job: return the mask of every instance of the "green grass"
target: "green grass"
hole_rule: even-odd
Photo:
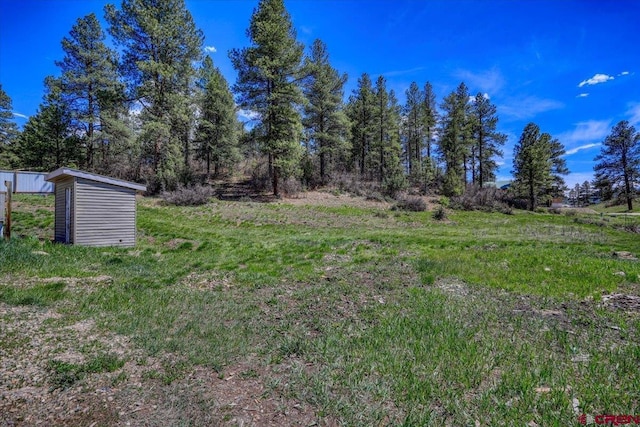
[[[626,202],[621,204],[611,206],[609,202],[603,202],[595,205],[591,205],[588,207],[597,211],[597,212],[608,213],[628,213],[629,211]],[[633,199],[633,205],[634,209],[630,212],[640,212],[640,198]]]
[[[50,360],[47,366],[50,374],[49,381],[52,389],[65,389],[70,387],[78,381],[82,380],[86,375],[90,374],[112,372],[116,371],[124,366],[125,361],[112,354],[99,354],[80,364],[71,363],[54,359]]]
[[[66,284],[63,282],[55,282],[23,288],[18,288],[10,286],[0,286],[0,301],[10,305],[27,305],[46,306],[51,304],[64,298],[66,293],[65,290]]]
[[[150,355],[173,355],[157,374],[146,374],[168,385],[198,364],[219,371],[250,358],[271,369],[271,378],[262,378],[275,392],[312,404],[319,416],[332,416],[347,425],[474,425],[477,419],[482,425],[577,425],[571,399],[578,399],[582,413],[640,413],[640,357],[638,312],[628,314],[598,306],[602,292],[637,292],[640,288],[640,262],[616,258],[614,251],[627,251],[640,256],[640,238],[615,222],[595,217],[517,212],[513,215],[448,211],[445,221],[433,220],[433,212],[396,212],[350,207],[335,208],[278,204],[216,202],[200,207],[167,207],[145,199],[138,207],[138,244],[135,249],[87,248],[54,244],[37,238],[16,238],[0,244],[0,301],[9,304],[35,304],[58,307],[65,315],[93,318],[100,327],[131,337],[134,344]],[[91,372],[105,372],[122,362],[116,359],[70,366],[53,361],[54,385],[63,389]],[[41,212],[42,218],[24,229],[37,228],[50,221],[38,206],[42,199],[25,199],[25,211]],[[88,277],[110,276],[109,286],[95,285]],[[73,278],[79,283],[73,293],[64,288],[64,278]],[[261,377],[259,367],[243,371],[247,378]],[[59,283],[38,283],[39,278],[60,277]]]

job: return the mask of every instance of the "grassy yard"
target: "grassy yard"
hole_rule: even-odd
[[[130,422],[134,425],[457,425],[577,425],[580,414],[640,414],[640,261],[640,236],[620,222],[574,214],[449,212],[446,221],[435,221],[431,212],[411,213],[392,211],[385,207],[330,206],[214,201],[202,207],[169,207],[152,198],[138,201],[138,245],[132,249],[74,247],[50,243],[53,225],[52,198],[17,196],[13,240],[0,243],[0,357],[6,380],[0,383],[0,423],[28,424],[38,418],[68,425],[94,425]],[[32,375],[17,374],[20,363],[32,366]]]

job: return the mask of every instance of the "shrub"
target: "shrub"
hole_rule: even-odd
[[[338,174],[332,175],[330,185],[336,186],[338,191],[358,196],[366,196],[377,192],[380,193],[380,185],[376,182],[363,180],[358,173],[336,173]]]
[[[208,186],[197,185],[192,187],[180,187],[174,191],[162,193],[161,197],[166,203],[181,206],[194,206],[207,204],[209,201],[215,194],[214,190]]]
[[[445,208],[441,205],[434,210],[432,215],[433,219],[440,221],[447,219],[447,213]]]
[[[493,212],[496,211],[501,212],[505,211],[508,206],[512,205],[505,191],[494,187],[482,188],[475,185],[468,186],[464,194],[453,198],[451,202],[451,207],[458,209],[470,211],[471,210],[477,210]]]
[[[382,184],[382,193],[393,198],[397,197],[398,193],[407,189],[407,181],[405,177],[402,173],[396,173],[384,178]]]
[[[426,210],[426,204],[423,198],[414,196],[406,196],[399,199],[393,209],[401,210],[417,212],[421,212]]]
[[[386,200],[385,196],[380,193],[381,192],[375,191],[374,192],[368,193],[365,198],[370,201],[385,202]]]
[[[251,169],[251,177],[250,181],[252,188],[256,191],[273,191],[272,184],[269,174],[268,165],[264,162],[256,162]]]
[[[297,178],[289,177],[281,182],[280,187],[283,194],[290,197],[294,197],[298,195],[303,190],[301,182]]]

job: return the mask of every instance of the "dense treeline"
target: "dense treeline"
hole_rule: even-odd
[[[238,76],[231,88],[210,57],[203,55],[203,36],[182,0],[123,0],[119,8],[108,4],[104,11],[109,28],[104,31],[94,13],[79,19],[62,42],[64,57],[56,62],[61,75],[46,77],[44,102],[19,133],[12,121],[10,98],[0,89],[0,168],[25,168],[48,171],[61,166],[71,166],[146,183],[152,193],[238,173],[241,165],[250,163],[274,194],[280,194],[283,182],[295,180],[308,187],[326,185],[347,174],[376,184],[384,194],[393,195],[410,188],[453,196],[462,195],[470,185],[481,189],[494,180],[507,136],[497,131],[497,109],[482,92],[473,96],[463,82],[439,103],[429,82],[410,84],[404,105],[399,105],[395,91],[388,89],[384,76],[360,75],[352,94],[343,93],[347,76],[332,67],[327,46],[318,39],[307,49],[299,42],[283,0],[261,0],[250,19],[247,31],[250,46],[228,52]],[[567,173],[562,144],[532,123],[525,128],[515,150],[513,189],[532,209],[538,204],[567,190],[561,176]],[[613,179],[604,160],[599,180]],[[239,110],[253,119],[245,124],[238,121]],[[105,40],[109,34],[117,50],[110,49]]]

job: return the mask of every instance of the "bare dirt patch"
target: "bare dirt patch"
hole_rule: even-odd
[[[283,426],[336,425],[330,420],[320,420],[310,405],[287,397],[282,389],[272,384],[286,384],[286,370],[278,365],[266,365],[251,356],[219,372],[207,367],[195,366],[171,381],[167,381],[168,369],[180,362],[180,358],[169,353],[150,357],[136,347],[128,337],[101,330],[92,319],[72,319],[51,308],[27,306],[11,306],[0,302],[0,426],[60,425],[69,426],[125,425],[148,426],[175,425]],[[111,372],[91,372],[63,384],[56,382],[56,374],[51,367],[52,363],[82,366],[96,355],[112,355],[125,362],[122,367]]]

